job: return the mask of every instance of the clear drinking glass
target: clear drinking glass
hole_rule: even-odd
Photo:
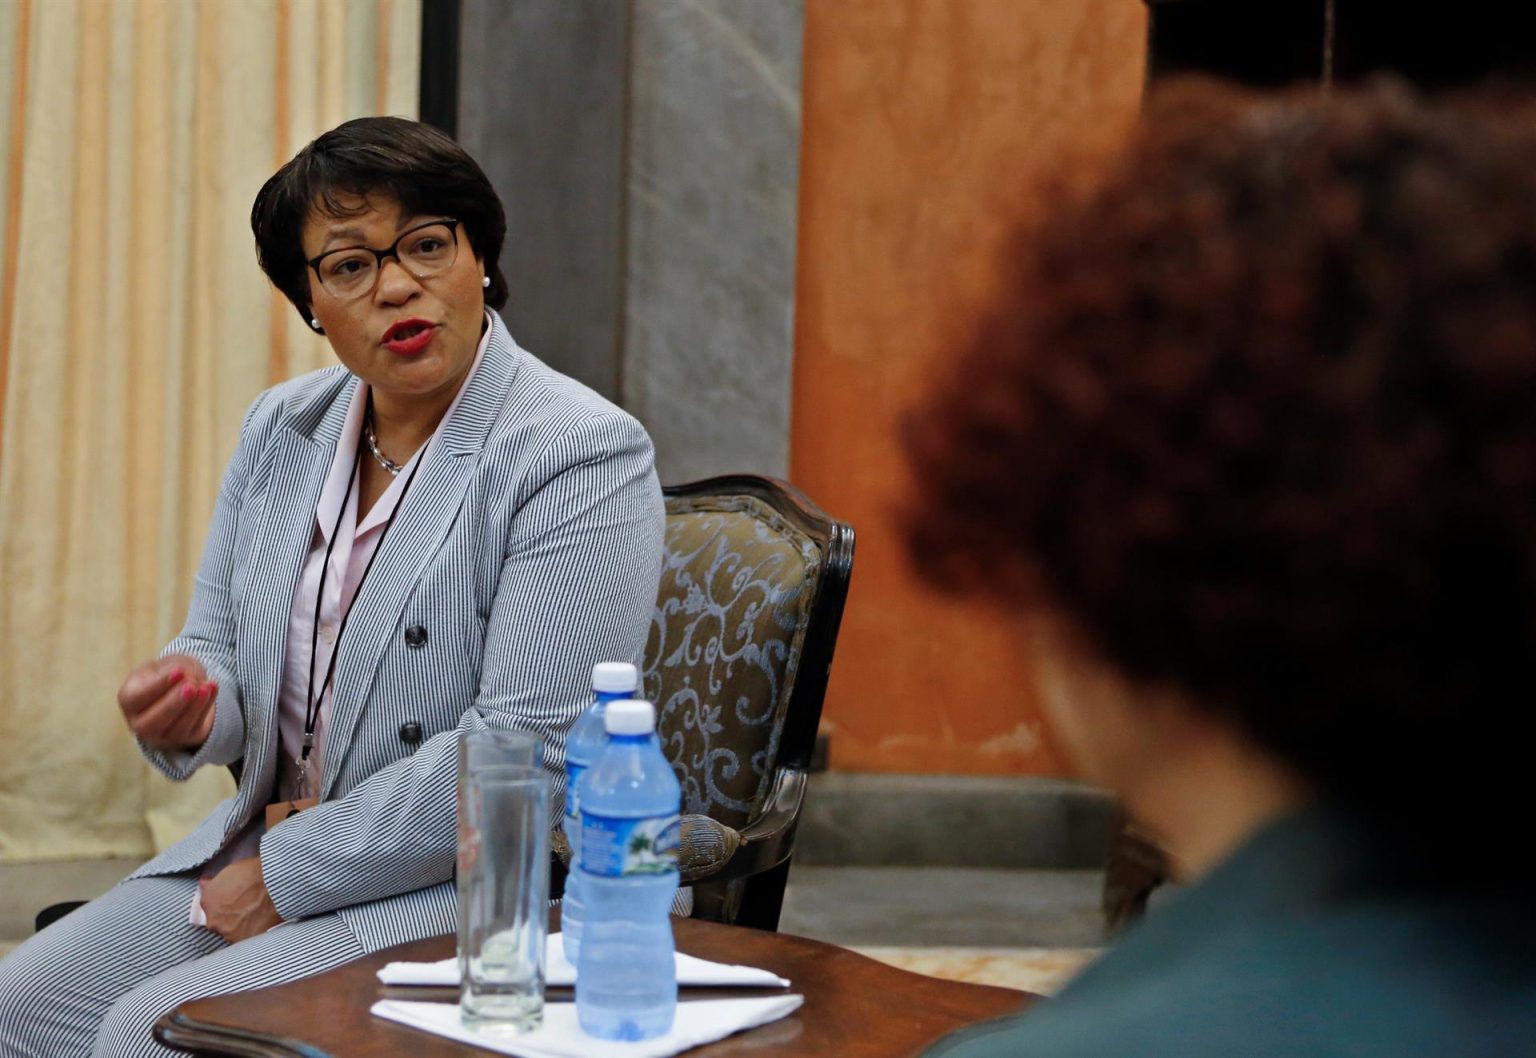
[[[506,732],[475,732],[461,736],[459,784],[458,907],[458,954],[461,982],[460,1014],[465,1025],[477,1031],[514,1035],[537,1027],[542,1023],[548,905],[550,780],[539,764],[541,754],[537,738],[526,734],[512,740]]]
[[[535,734],[513,730],[485,728],[478,730],[460,730],[458,741],[458,770],[460,776],[472,771],[479,771],[489,767],[507,766],[537,769],[542,766],[543,740]]]

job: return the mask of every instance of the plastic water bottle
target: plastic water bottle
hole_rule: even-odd
[[[638,686],[638,671],[633,664],[622,662],[603,662],[594,666],[592,680],[595,702],[579,717],[567,736],[565,758],[566,777],[564,815],[564,831],[571,849],[571,869],[568,873],[561,905],[561,935],[564,954],[570,965],[577,966],[585,914],[585,901],[581,888],[580,872],[576,868],[580,861],[580,831],[578,786],[581,776],[595,761],[608,742],[603,721],[607,704],[613,700],[633,698]]]
[[[581,781],[582,854],[580,864],[587,901],[585,930],[576,981],[576,1005],[579,1024],[587,1034],[605,1039],[638,1040],[663,1035],[673,1026],[677,997],[673,937],[668,912],[679,879],[677,860],[681,788],[654,735],[655,711],[649,702],[630,700],[608,704],[605,720],[609,743]]]

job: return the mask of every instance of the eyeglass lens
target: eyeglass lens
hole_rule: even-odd
[[[445,223],[435,223],[420,227],[404,234],[392,248],[393,254],[404,268],[419,278],[431,276],[450,268],[455,260],[457,247],[452,227]],[[322,285],[333,295],[344,298],[359,295],[373,288],[380,269],[379,256],[371,249],[359,247],[340,250],[327,254],[316,264]]]

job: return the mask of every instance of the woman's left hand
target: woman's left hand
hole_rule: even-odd
[[[201,901],[208,927],[231,944],[262,933],[283,921],[276,911],[265,884],[259,856],[234,862],[212,877],[200,879]]]

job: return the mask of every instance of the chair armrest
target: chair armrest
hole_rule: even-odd
[[[681,817],[678,862],[681,884],[688,885],[702,879],[715,876],[731,860],[742,844],[742,836],[738,831],[708,816],[690,814]]]
[[[770,870],[789,859],[793,846],[793,839],[805,793],[807,778],[805,772],[797,768],[781,767],[776,771],[772,790],[762,813],[739,831],[740,844],[728,858],[720,861],[718,868],[710,869],[704,864],[698,865],[691,877],[685,875],[685,881],[726,880],[749,877]]]

